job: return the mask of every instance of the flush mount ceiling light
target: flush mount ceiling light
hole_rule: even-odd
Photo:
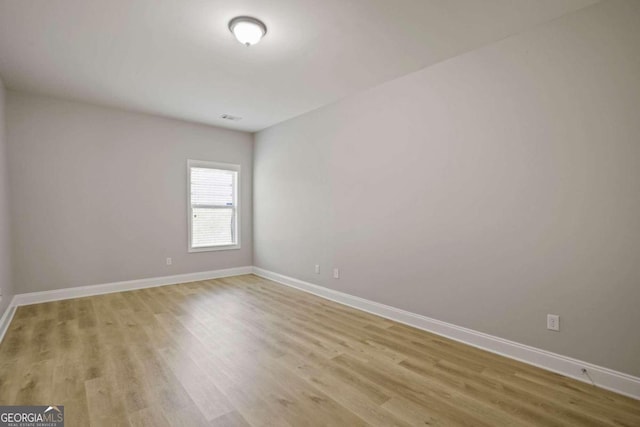
[[[247,46],[250,46],[258,43],[266,33],[267,29],[264,23],[258,19],[246,16],[240,16],[232,19],[229,23],[229,28],[239,42]]]

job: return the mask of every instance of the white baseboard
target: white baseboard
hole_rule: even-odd
[[[132,290],[254,273],[253,274],[364,311],[421,329],[485,350],[514,359],[588,383],[589,379],[581,371],[585,367],[597,386],[640,400],[640,378],[582,361],[441,321],[323,287],[256,267],[246,266],[234,268],[102,284],[15,295],[0,320],[0,342],[2,340],[18,306]]]
[[[3,314],[0,318],[0,341],[1,343],[3,338],[8,329],[15,312],[15,307],[13,304],[13,298],[11,302],[8,306]]]
[[[494,353],[514,359],[585,382],[590,383],[589,379],[581,372],[585,368],[597,386],[606,389],[640,400],[640,378],[589,363],[483,333],[375,302],[330,289],[256,267],[252,271],[256,275],[339,303],[433,333]]]
[[[239,267],[217,270],[183,274],[110,283],[37,292],[18,294],[13,297],[12,306],[19,306],[83,297],[154,287],[182,283],[220,278],[252,273],[252,266]]]

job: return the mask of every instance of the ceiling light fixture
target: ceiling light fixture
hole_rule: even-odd
[[[229,23],[229,29],[234,35],[239,42],[247,46],[250,46],[258,43],[266,33],[267,29],[264,23],[256,18],[245,16],[240,16],[232,19]]]

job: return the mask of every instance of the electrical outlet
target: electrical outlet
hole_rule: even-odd
[[[556,331],[560,331],[560,320],[559,315],[548,314],[547,317],[547,329],[549,330]]]
[[[321,265],[317,264],[315,266],[315,272],[316,274],[320,274],[320,266]]]
[[[340,275],[339,273],[339,269],[338,268],[334,268],[333,271],[333,276],[335,279],[339,279]]]
[[[168,257],[166,259],[166,264],[167,266],[172,265],[172,258]]]

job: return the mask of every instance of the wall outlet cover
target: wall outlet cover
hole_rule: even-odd
[[[560,322],[559,315],[549,314],[547,316],[547,329],[550,330],[555,331],[559,331],[560,329]]]

